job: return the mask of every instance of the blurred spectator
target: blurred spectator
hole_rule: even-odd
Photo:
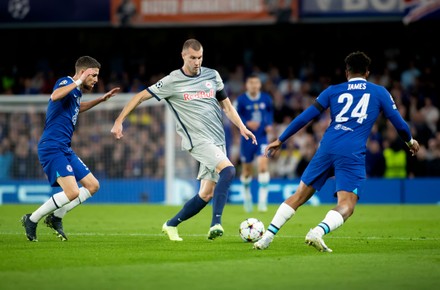
[[[385,158],[382,150],[381,145],[378,139],[371,139],[371,138],[367,141],[366,162],[366,171],[367,177],[383,177],[385,172],[386,164]]]
[[[296,176],[301,176],[310,162],[312,158],[316,152],[318,145],[315,140],[313,135],[306,133],[305,135],[304,133],[304,138],[303,142],[300,147],[301,159],[300,159],[295,171]]]
[[[428,126],[425,120],[425,116],[423,115],[421,111],[415,111],[412,115],[412,127],[414,127],[415,131],[414,137],[422,146],[422,143],[425,147],[429,147],[428,146],[429,139],[433,138],[434,136],[433,132],[431,130]]]
[[[425,98],[424,101],[424,105],[420,110],[420,114],[424,117],[426,124],[432,132],[434,135],[437,131],[437,124],[439,120],[440,112],[438,108],[434,106],[431,98]]]
[[[10,178],[11,176],[11,167],[14,157],[14,155],[11,149],[11,145],[9,139],[7,138],[2,138],[4,139],[0,139],[0,180],[4,180]]]
[[[403,70],[401,74],[400,80],[402,85],[404,89],[410,91],[415,87],[417,79],[421,75],[421,71],[417,68],[414,60],[410,60],[408,64],[408,67]]]
[[[430,139],[428,147],[430,153],[428,157],[427,168],[426,172],[428,177],[429,176],[436,176],[436,177],[440,176],[440,132],[437,132],[436,137],[431,139]]]
[[[384,178],[407,178],[407,154],[404,142],[400,138],[395,129],[391,125],[387,125],[386,136],[384,143],[384,148],[383,153],[385,160],[385,167]]]
[[[20,135],[17,143],[15,147],[11,173],[13,178],[18,179],[30,179],[35,178],[39,176],[39,169],[38,171],[39,165],[38,156],[32,152],[29,145],[29,141],[28,137],[24,135]]]
[[[290,119],[294,117],[294,113],[292,109],[288,106],[284,100],[284,96],[282,94],[279,90],[274,90],[276,91],[272,91],[274,110],[274,122],[275,124],[290,123]]]
[[[285,142],[279,153],[279,155],[274,157],[273,162],[270,162],[269,165],[270,170],[274,177],[283,178],[297,178],[296,171],[297,166],[301,158],[301,154],[294,141],[294,138],[291,138]]]

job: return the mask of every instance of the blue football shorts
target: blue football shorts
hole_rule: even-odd
[[[352,192],[358,195],[362,192],[366,178],[365,159],[364,155],[353,156],[348,156],[332,154],[323,154],[318,150],[314,157],[312,159],[302,175],[301,179],[306,185],[310,185],[318,191],[320,190],[329,177],[335,176],[335,196],[338,191],[345,191]]]
[[[253,144],[251,139],[247,140],[246,140],[242,137],[240,145],[240,158],[242,163],[252,163],[256,157],[263,156],[264,154],[265,149],[267,146],[267,138],[263,138],[257,139],[257,145]]]
[[[90,173],[89,169],[70,147],[63,148],[52,146],[39,146],[38,150],[38,154],[40,162],[51,186],[59,186],[57,182],[57,177],[74,176],[78,182],[86,176],[86,175]]]

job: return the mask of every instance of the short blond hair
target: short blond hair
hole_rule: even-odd
[[[198,50],[202,49],[202,45],[198,40],[194,39],[189,39],[185,41],[183,45],[182,51],[189,50],[187,49],[191,48],[196,51],[200,51]]]

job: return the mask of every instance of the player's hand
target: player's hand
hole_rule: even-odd
[[[275,156],[275,155],[281,147],[282,143],[279,139],[276,139],[276,140],[269,144],[265,149],[265,151],[264,156],[268,158]]]
[[[121,88],[117,87],[115,88],[114,88],[108,92],[103,96],[101,97],[101,101],[106,101],[110,98],[116,95],[120,89]]]
[[[250,130],[245,127],[241,129],[240,130],[240,134],[247,140],[249,140],[250,137],[252,140],[252,144],[258,145],[256,144],[258,144],[255,136]]]
[[[419,150],[420,149],[420,145],[419,145],[418,141],[413,139],[413,141],[412,145],[408,145],[410,151],[413,157],[414,156],[415,156]]]
[[[86,80],[89,75],[92,75],[96,73],[96,69],[92,68],[89,68],[85,70],[80,77],[80,79],[83,83]]]
[[[111,132],[115,137],[117,139],[121,139],[123,136],[122,132],[123,130],[123,126],[121,122],[115,121],[115,122],[112,129],[111,128]]]

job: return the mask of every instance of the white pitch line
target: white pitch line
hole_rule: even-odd
[[[328,238],[333,239],[340,239],[363,240],[413,240],[417,241],[430,240],[440,240],[440,238],[420,237],[369,237],[361,236],[357,237],[345,236],[328,236]],[[68,233],[68,236],[122,236],[120,237],[127,236],[156,237],[161,236],[166,236],[163,234],[157,234],[135,233],[103,233],[81,232],[77,232],[75,233]],[[205,237],[207,234],[180,234],[180,236],[185,237]],[[304,236],[284,235],[277,235],[276,238],[304,238]],[[0,232],[0,235],[24,235],[24,232]],[[50,235],[54,235],[51,233],[41,233],[37,234],[45,236]]]

